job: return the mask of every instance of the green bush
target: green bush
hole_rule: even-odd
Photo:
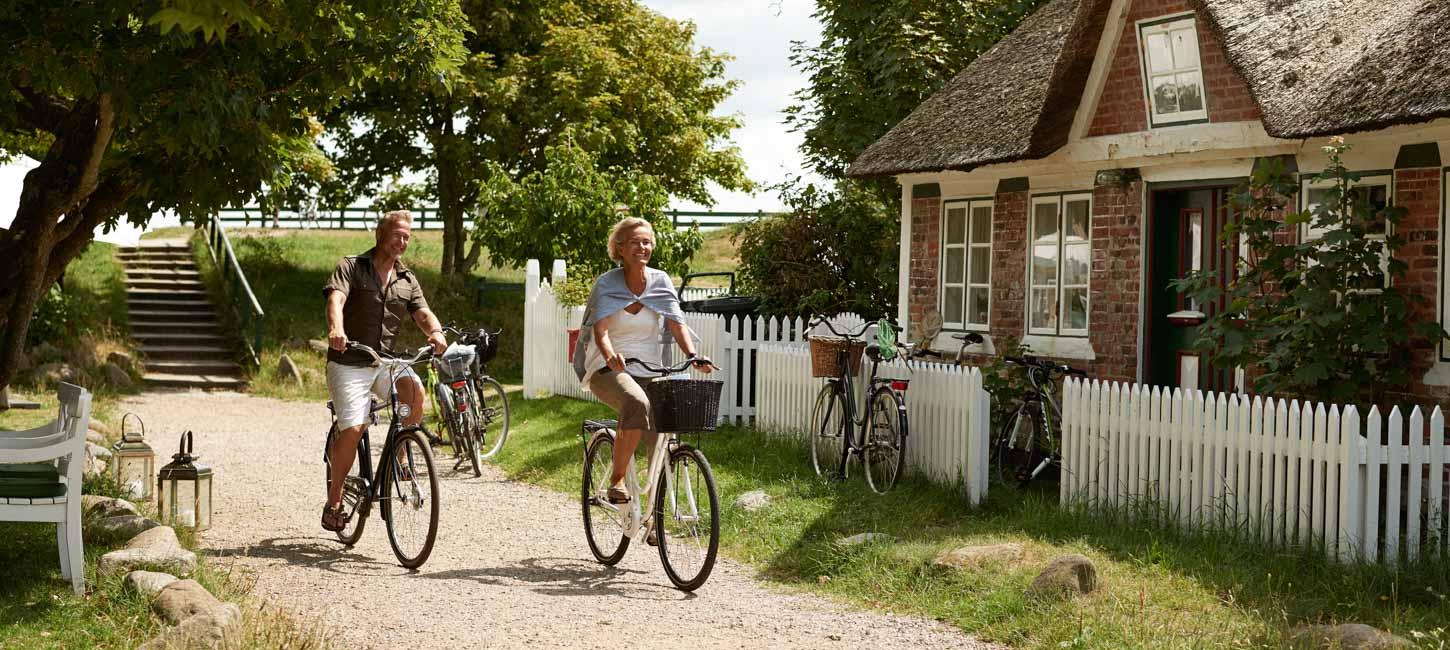
[[[27,342],[30,347],[45,343],[58,344],[73,339],[79,331],[79,325],[77,321],[81,311],[74,297],[63,291],[57,286],[52,286],[40,300],[35,310],[27,332]]]

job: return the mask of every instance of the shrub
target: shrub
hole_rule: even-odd
[[[64,292],[57,286],[52,286],[38,303],[27,332],[27,342],[30,347],[45,343],[60,344],[73,338],[80,329],[77,320],[82,314],[74,297]]]

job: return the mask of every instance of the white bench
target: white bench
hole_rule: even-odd
[[[0,431],[0,521],[56,523],[61,573],[78,595],[83,592],[85,575],[81,524],[82,478],[85,460],[85,436],[89,423],[92,396],[90,392],[78,386],[62,382],[58,390],[60,405],[58,419],[46,425],[25,431]]]

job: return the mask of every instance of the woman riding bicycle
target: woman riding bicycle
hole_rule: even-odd
[[[602,274],[595,282],[586,305],[584,318],[572,361],[577,375],[585,388],[618,413],[618,435],[613,453],[608,500],[619,505],[631,500],[623,482],[630,461],[642,435],[647,443],[647,455],[653,451],[655,436],[645,384],[652,380],[652,374],[633,365],[626,367],[625,360],[632,357],[658,366],[669,335],[689,359],[697,358],[696,339],[684,321],[679,299],[667,272],[648,267],[655,244],[655,233],[648,221],[627,216],[614,225],[606,244],[610,258],[621,266]],[[708,373],[715,367],[706,359],[695,366]]]

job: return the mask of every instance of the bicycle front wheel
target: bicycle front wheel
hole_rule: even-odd
[[[383,477],[382,496],[383,513],[390,543],[401,564],[410,569],[419,567],[426,561],[435,543],[440,512],[438,478],[435,471],[431,450],[421,430],[413,427],[398,432],[393,450],[385,450],[382,461],[387,469]]]
[[[586,454],[583,472],[581,500],[584,528],[589,547],[596,560],[607,566],[612,566],[621,560],[627,550],[630,540],[624,533],[628,518],[627,508],[632,508],[633,504],[610,504],[607,499],[607,491],[611,484],[611,467],[614,444],[613,436],[606,435],[596,435],[589,444]]]
[[[1039,438],[1037,409],[1029,404],[1022,404],[1007,421],[992,447],[990,459],[1000,480],[1005,484],[1022,485],[1031,479],[1032,461],[1036,455]]]
[[[679,590],[692,591],[703,585],[708,578],[715,562],[718,549],[719,527],[718,496],[714,477],[707,460],[699,450],[683,445],[671,452],[668,465],[665,469],[656,495],[654,533],[662,563],[669,579]]]
[[[456,459],[463,459],[466,454],[466,449],[461,439],[462,427],[455,401],[458,396],[446,382],[441,381],[434,384],[433,401],[438,418],[442,421],[442,428],[448,433],[448,440]]]
[[[904,465],[908,428],[908,420],[904,401],[900,394],[888,387],[881,387],[873,395],[868,408],[869,420],[864,438],[863,465],[868,486],[877,494],[884,494],[894,487],[902,471]]]
[[[510,413],[507,397],[502,385],[490,376],[478,382],[478,428],[474,445],[480,449],[480,458],[485,460],[493,457],[500,451],[506,440],[509,433]]]
[[[819,392],[812,411],[811,428],[809,432],[812,465],[819,477],[831,477],[836,475],[838,468],[843,477],[845,473],[845,465],[842,461],[844,453],[844,439],[846,424],[845,403],[843,397],[834,383],[827,383]]]

